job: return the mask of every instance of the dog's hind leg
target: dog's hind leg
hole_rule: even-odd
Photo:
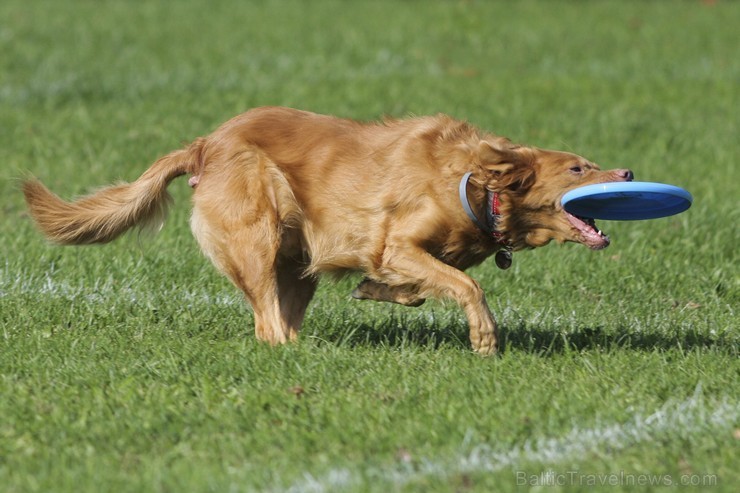
[[[253,309],[256,338],[273,344],[283,343],[296,338],[308,304],[316,288],[316,279],[302,276],[305,265],[283,251],[286,245],[272,182],[264,171],[265,161],[258,155],[246,152],[234,156],[232,162],[211,164],[205,171],[195,189],[193,215],[191,221],[192,230],[202,249],[220,271],[226,275],[243,293]]]
[[[305,315],[307,307],[315,292],[318,283],[316,278],[304,275],[306,264],[294,258],[279,256],[279,246],[275,238],[275,229],[266,218],[254,224],[224,235],[229,240],[212,244],[207,252],[217,266],[242,291],[253,310],[256,337],[271,344],[280,344],[296,339]]]
[[[301,327],[308,305],[317,289],[318,281],[316,277],[305,275],[306,263],[298,259],[290,257],[277,260],[277,278],[278,296],[282,321],[287,329],[288,339],[295,340]]]
[[[296,339],[304,318],[307,307],[315,292],[318,283],[316,277],[304,276],[306,264],[292,257],[279,257],[278,246],[271,238],[270,226],[259,226],[255,228],[245,228],[237,234],[232,234],[229,244],[222,244],[225,262],[216,262],[226,266],[222,269],[235,285],[241,289],[253,309],[256,337],[271,344],[280,344]]]
[[[283,315],[284,311],[280,303],[280,290],[279,273],[276,268],[278,245],[275,225],[266,216],[254,223],[242,226],[236,231],[230,228],[211,235],[217,241],[212,241],[204,250],[222,272],[242,291],[253,310],[256,337],[271,344],[284,343],[296,337]]]

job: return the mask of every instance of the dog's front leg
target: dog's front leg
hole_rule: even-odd
[[[390,286],[365,278],[354,290],[351,295],[354,298],[360,300],[369,300],[395,303],[411,307],[418,307],[424,303],[425,299],[418,296],[413,286]]]
[[[498,339],[496,322],[486,302],[484,292],[477,282],[462,272],[440,261],[421,248],[413,246],[387,247],[383,256],[383,264],[377,271],[375,276],[389,286],[414,286],[414,292],[417,299],[433,298],[450,298],[456,301],[464,310],[469,323],[470,338],[473,349],[482,355],[489,355],[497,351]]]

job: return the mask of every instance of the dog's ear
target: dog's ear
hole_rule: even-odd
[[[515,147],[506,139],[500,138],[493,140],[480,140],[478,147],[478,156],[482,167],[487,170],[494,173],[504,173],[512,168],[518,159],[515,151]]]
[[[535,183],[535,169],[526,157],[526,148],[516,146],[506,139],[501,138],[493,140],[481,140],[478,147],[478,153],[481,166],[492,175],[487,188],[498,190],[507,190],[521,192],[528,190]]]
[[[523,193],[527,191],[534,185],[536,178],[534,167],[526,163],[521,163],[502,175],[493,182],[493,187],[502,190],[508,190],[512,192]]]

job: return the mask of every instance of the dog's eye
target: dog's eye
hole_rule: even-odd
[[[581,166],[575,165],[577,166],[572,166],[570,169],[571,172],[575,174],[579,174],[583,173],[583,169]]]

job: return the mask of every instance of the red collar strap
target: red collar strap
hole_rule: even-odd
[[[490,236],[500,244],[505,244],[507,243],[504,237],[504,233],[498,229],[499,223],[501,219],[501,207],[499,194],[491,191],[487,191],[486,199],[485,218],[485,224],[480,221],[472,209],[467,197],[467,185],[473,172],[467,172],[460,181],[459,190],[459,197],[464,210],[468,216],[476,226],[486,234]]]
[[[496,253],[495,258],[496,265],[502,269],[510,268],[512,261],[511,246],[505,238],[505,235],[499,228],[501,217],[501,207],[499,194],[488,190],[486,195],[485,224],[480,221],[475,213],[474,213],[467,197],[467,185],[473,172],[467,172],[460,181],[459,188],[459,198],[464,210],[468,216],[477,227],[487,235],[491,236],[498,244],[503,245],[504,248]]]
[[[506,243],[503,232],[498,229],[501,218],[501,207],[499,194],[491,191],[487,191],[487,202],[488,206],[486,209],[486,223],[492,237],[499,243]]]

